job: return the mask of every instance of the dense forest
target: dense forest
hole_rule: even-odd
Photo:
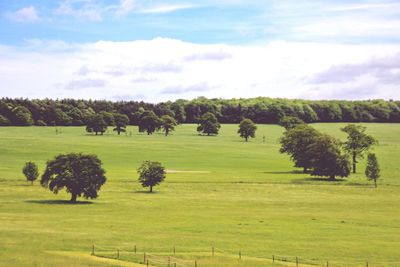
[[[128,116],[130,124],[137,125],[139,117],[145,110],[152,111],[158,116],[169,115],[173,117],[180,123],[196,123],[201,116],[207,112],[213,113],[221,123],[238,123],[244,118],[248,118],[257,123],[278,123],[284,116],[295,116],[308,123],[319,122],[400,122],[400,101],[371,100],[361,101],[326,100],[320,101],[289,99],[275,99],[263,97],[247,99],[209,99],[201,97],[191,100],[177,100],[154,104],[134,101],[124,101],[114,102],[102,100],[77,100],[73,99],[53,100],[49,99],[37,100],[4,98],[0,99],[0,126],[6,126],[10,125],[23,126],[35,125],[42,126],[70,126],[76,126],[85,125],[87,117],[100,112],[106,117],[115,113],[120,113]]]

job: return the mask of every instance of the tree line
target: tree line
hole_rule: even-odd
[[[44,126],[84,126],[92,116],[100,113],[109,118],[113,114],[120,114],[126,116],[121,120],[127,120],[129,125],[138,125],[144,112],[152,112],[159,118],[166,115],[170,116],[178,123],[197,123],[207,113],[213,114],[220,123],[239,123],[245,118],[250,119],[256,123],[269,123],[274,124],[279,122],[285,117],[295,117],[307,123],[320,122],[381,122],[400,123],[400,101],[371,100],[359,101],[348,101],[340,100],[318,101],[294,99],[277,99],[262,97],[246,99],[209,99],[201,97],[191,100],[182,100],[170,101],[154,104],[141,101],[119,101],[115,102],[102,100],[83,100],[69,99],[57,100],[47,99],[39,100],[5,98],[0,98],[0,126],[27,126],[31,125]]]

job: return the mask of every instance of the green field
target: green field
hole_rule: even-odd
[[[145,251],[162,257],[171,254],[175,245],[178,258],[186,263],[178,266],[195,266],[189,262],[197,261],[198,266],[272,266],[271,255],[285,256],[292,262],[295,256],[322,266],[328,259],[331,266],[364,266],[367,260],[370,266],[400,266],[400,124],[366,124],[368,133],[376,137],[380,144],[375,150],[382,169],[382,177],[376,190],[363,174],[365,163],[359,163],[359,173],[344,181],[331,182],[311,177],[293,168],[288,156],[280,154],[278,139],[283,131],[281,127],[273,125],[259,125],[256,138],[247,143],[237,136],[237,125],[222,125],[221,132],[217,137],[198,136],[193,125],[180,125],[172,136],[138,134],[135,127],[128,128],[128,135],[118,136],[112,133],[101,136],[86,135],[83,127],[64,127],[58,135],[53,127],[0,127],[0,266],[128,266],[125,261],[114,261],[90,255],[92,244],[113,251],[98,251],[99,255],[115,257],[116,249],[121,249],[121,259],[139,261]],[[98,199],[77,205],[69,205],[59,200],[69,200],[70,196],[63,192],[56,196],[36,183],[32,186],[24,180],[21,170],[24,163],[30,160],[37,162],[42,172],[46,161],[58,154],[67,152],[95,153],[103,161],[108,180],[100,192]],[[153,194],[146,193],[137,182],[136,169],[143,160],[160,160],[169,172],[164,183],[156,187]],[[317,129],[344,139],[345,135],[339,129],[345,124],[315,124]],[[132,250],[136,244],[140,256],[124,253],[123,250]],[[294,266],[282,262],[273,266]],[[242,260],[237,260],[239,250],[242,254]],[[214,245],[215,257],[210,256]]]

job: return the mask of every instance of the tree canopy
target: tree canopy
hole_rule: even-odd
[[[114,118],[115,128],[112,130],[115,131],[120,135],[121,132],[126,132],[126,128],[129,122],[129,119],[127,115],[123,114],[122,114],[116,113],[118,114],[114,114]]]
[[[174,118],[169,115],[162,115],[160,123],[161,123],[161,127],[165,133],[165,137],[166,135],[167,137],[170,132],[175,130],[175,126],[177,126],[177,122]]]
[[[353,169],[353,173],[356,173],[356,166],[358,158],[363,158],[365,152],[369,150],[373,144],[377,144],[376,139],[369,135],[365,134],[366,127],[360,125],[350,124],[341,129],[341,130],[347,134],[347,141],[343,143],[345,151],[352,155],[352,159]]]
[[[161,122],[158,116],[152,111],[144,111],[141,115],[140,117],[138,127],[139,125],[139,132],[143,132],[145,131],[149,135],[153,134],[154,132],[160,128],[161,124]]]
[[[248,139],[248,138],[252,137],[253,138],[255,137],[255,133],[257,129],[257,127],[253,121],[249,119],[243,119],[240,123],[238,132],[240,136],[240,137],[244,138],[247,143]]]
[[[207,112],[198,119],[198,124],[197,131],[200,133],[208,135],[217,135],[219,131],[220,127],[220,125],[216,117],[213,113]]]
[[[162,166],[160,162],[150,161],[144,161],[141,166],[137,169],[139,176],[138,180],[142,185],[144,187],[149,187],[150,192],[153,192],[153,187],[164,181],[164,180],[166,176],[165,168]]]
[[[107,124],[101,114],[94,114],[96,115],[92,115],[87,118],[87,122],[86,131],[90,133],[92,133],[94,132],[97,136],[99,132],[102,136],[107,129]]]
[[[62,154],[57,156],[52,160],[48,161],[45,171],[41,178],[41,185],[46,188],[48,188],[56,194],[64,188],[71,194],[71,202],[75,203],[78,197],[82,196],[87,199],[92,199],[97,198],[98,192],[103,184],[106,182],[105,172],[101,166],[102,162],[94,155],[88,155],[77,153],[71,153],[69,154]]]
[[[39,175],[38,166],[33,162],[26,162],[24,166],[22,171],[25,176],[27,180],[31,182],[31,185],[37,179]]]

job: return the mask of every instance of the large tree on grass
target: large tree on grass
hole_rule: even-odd
[[[217,135],[219,131],[220,127],[220,125],[216,117],[213,113],[209,112],[208,112],[204,114],[198,119],[198,124],[197,131],[200,133],[210,135]]]
[[[88,155],[77,153],[71,153],[56,156],[53,160],[47,162],[47,166],[45,171],[41,178],[41,185],[46,188],[48,188],[56,194],[64,188],[71,194],[71,202],[75,203],[78,197],[82,196],[87,199],[92,199],[97,198],[98,192],[103,184],[106,182],[105,172],[103,168],[101,167],[102,163],[95,155]]]
[[[350,124],[341,129],[341,130],[347,134],[347,140],[344,144],[344,150],[352,156],[353,173],[356,173],[356,164],[358,163],[357,159],[363,158],[365,152],[369,150],[373,144],[377,144],[377,140],[373,137],[365,133],[366,127],[360,125]]]
[[[94,132],[97,136],[99,132],[102,136],[107,129],[107,124],[104,119],[102,115],[98,114],[96,114],[88,117],[87,120],[86,125],[87,123],[86,130],[87,132],[92,133]]]
[[[146,131],[148,135],[150,135],[160,128],[160,120],[158,116],[152,111],[145,111],[141,116],[141,117],[138,124],[139,128],[139,132],[143,132]]]
[[[365,172],[366,175],[369,180],[373,180],[374,182],[376,188],[377,186],[377,181],[380,177],[380,168],[377,159],[376,155],[372,153],[369,153],[368,155],[367,162],[367,166]]]
[[[295,165],[295,167],[302,167],[305,173],[311,166],[311,157],[308,151],[308,147],[313,144],[320,134],[317,130],[310,126],[306,124],[301,124],[284,132],[283,136],[280,140],[281,146],[280,153],[284,153],[288,154]]]
[[[177,126],[177,121],[172,117],[168,115],[163,115],[165,116],[162,116],[160,121],[161,125],[161,127],[165,133],[165,137],[166,135],[167,137],[170,132],[175,130],[175,126]]]
[[[165,169],[161,164],[160,162],[146,161],[144,161],[141,166],[137,169],[137,171],[139,175],[139,182],[141,183],[143,187],[149,187],[150,192],[153,192],[153,187],[157,185],[163,181],[165,179],[166,175]]]
[[[334,181],[336,176],[345,177],[349,176],[350,172],[350,163],[347,156],[341,153],[341,145],[340,141],[326,134],[322,134],[317,137],[312,144],[310,144],[307,150],[311,160],[311,175],[318,176],[324,176],[328,177]]]
[[[127,115],[123,114],[122,114],[116,113],[118,114],[114,114],[115,129],[114,127],[113,131],[116,131],[119,136],[121,132],[126,132],[126,128],[129,122],[129,119]]]
[[[25,176],[28,182],[29,180],[33,186],[33,182],[38,178],[39,174],[38,168],[36,164],[33,162],[26,162],[24,166],[22,171]]]
[[[257,127],[254,122],[250,119],[243,119],[240,123],[238,132],[240,135],[240,137],[244,138],[247,143],[249,137],[255,138],[255,133],[257,129]]]

